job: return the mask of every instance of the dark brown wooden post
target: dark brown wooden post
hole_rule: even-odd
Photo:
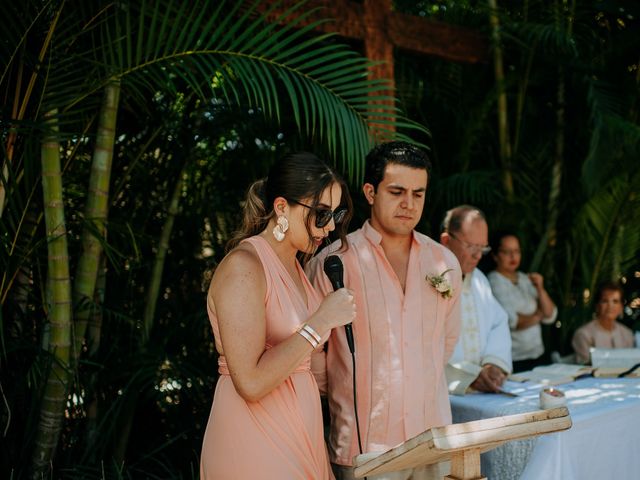
[[[362,3],[345,0],[310,0],[305,5],[305,11],[320,7],[316,13],[310,16],[300,24],[305,25],[320,19],[333,18],[333,22],[323,23],[316,30],[335,33],[346,38],[355,39],[363,43],[365,57],[380,63],[370,69],[370,79],[388,79],[389,85],[388,94],[392,94],[395,87],[394,56],[394,47],[423,55],[440,57],[450,61],[465,63],[474,63],[487,62],[489,57],[488,43],[486,38],[478,32],[467,28],[399,13],[393,11],[392,0],[366,0]],[[292,0],[283,0],[268,18],[274,20],[296,2]],[[271,2],[265,1],[259,5],[258,10],[264,12]]]

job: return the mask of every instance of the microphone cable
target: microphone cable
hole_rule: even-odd
[[[363,453],[361,437],[359,417],[358,412],[356,386],[356,365],[354,349],[350,342],[348,342],[351,355],[352,363],[352,372],[353,398],[353,402],[357,435],[359,452],[362,456]],[[367,480],[366,475],[363,480]]]
[[[355,355],[354,350],[350,348],[351,353],[352,365],[352,373],[353,395],[353,400],[355,419],[359,451],[361,455],[363,453],[361,437],[359,417],[358,412],[356,386],[356,366]]]
[[[355,348],[352,328],[351,324],[346,324],[344,328],[348,347],[351,354],[352,364],[353,404],[357,435],[359,452],[362,456],[363,451],[362,446],[359,417],[358,412],[357,400]],[[344,273],[343,263],[338,255],[330,255],[324,259],[323,269],[327,277],[330,281],[334,291],[344,287],[343,277]]]

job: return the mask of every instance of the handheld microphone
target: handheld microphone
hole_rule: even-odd
[[[353,388],[353,403],[359,451],[363,453],[357,404],[356,383],[356,368],[354,340],[351,323],[344,325],[347,341],[352,358]],[[324,271],[331,283],[334,291],[344,287],[343,277],[344,271],[341,259],[336,255],[329,255],[324,262]]]
[[[342,262],[337,255],[329,255],[324,262],[324,271],[331,283],[334,291],[344,287],[343,277],[344,271]],[[353,354],[355,350],[351,323],[344,325],[348,345],[351,353]]]

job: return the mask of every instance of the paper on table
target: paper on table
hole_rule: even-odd
[[[593,373],[593,377],[604,378],[617,378],[623,373],[629,370],[629,369],[621,367],[601,367],[596,369]],[[633,371],[625,375],[626,378],[640,378],[640,366]]]
[[[523,382],[528,381],[545,385],[558,385],[571,382],[581,375],[592,373],[593,368],[581,365],[561,364],[553,364],[545,366],[539,366],[530,371],[520,372],[509,376],[510,380]]]
[[[516,397],[526,393],[529,386],[523,385],[521,381],[512,381],[509,376],[503,384],[499,393],[509,396]]]
[[[533,370],[537,372],[544,372],[550,374],[568,376],[576,377],[585,373],[589,373],[594,369],[588,366],[573,364],[566,364],[557,363],[549,365],[535,367]]]
[[[629,368],[638,363],[640,363],[640,348],[620,348],[616,349],[598,348],[590,348],[592,365],[598,368],[602,367],[625,368]]]
[[[520,372],[517,374],[512,374],[509,378],[515,381],[525,382],[527,381],[544,385],[554,386],[574,381],[574,377],[568,376],[553,375],[543,372],[527,371],[525,372]]]

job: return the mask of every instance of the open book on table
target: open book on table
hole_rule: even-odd
[[[578,377],[592,375],[594,368],[589,366],[556,363],[556,364],[535,367],[533,370],[516,373],[509,376],[510,381],[522,382],[529,381],[535,383],[539,383],[543,385],[558,385],[575,381]]]
[[[622,373],[625,377],[640,378],[640,348],[620,348],[616,349],[602,348],[591,348],[590,353],[594,369],[594,377],[619,377]]]
[[[591,348],[590,351],[591,362],[594,367],[599,368],[603,367],[608,368],[621,368],[628,369],[640,363],[640,348]]]
[[[640,365],[638,362],[631,364],[628,362],[624,363],[602,362],[592,366],[565,364],[560,363],[536,367],[532,370],[509,375],[509,380],[519,382],[523,382],[527,381],[540,384],[553,386],[572,382],[582,377],[589,376],[607,378],[616,378],[622,375],[627,378],[640,378]]]
[[[634,368],[612,367],[603,367],[595,368],[593,374],[594,377],[603,378],[617,378],[622,375],[626,378],[640,378],[640,365],[638,365]]]

